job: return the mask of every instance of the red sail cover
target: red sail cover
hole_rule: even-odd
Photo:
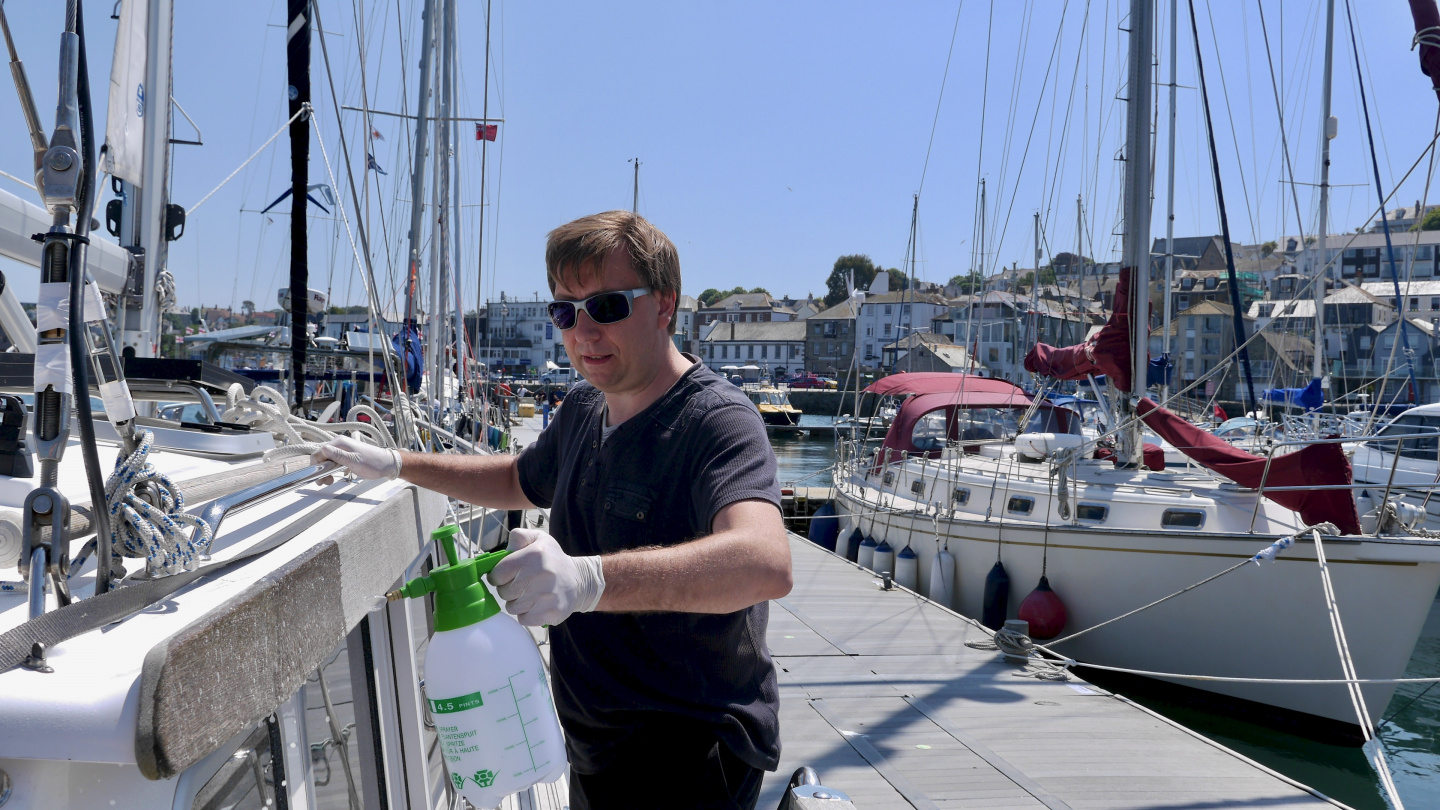
[[[1276,456],[1270,461],[1267,475],[1265,458],[1248,453],[1203,430],[1145,398],[1138,403],[1137,411],[1146,425],[1198,463],[1246,487],[1259,488],[1263,477],[1267,487],[1348,486],[1353,482],[1351,466],[1339,444],[1313,444],[1291,454]],[[1345,534],[1361,534],[1357,512],[1349,490],[1273,491],[1266,489],[1264,496],[1297,512],[1308,526],[1323,522],[1333,523]]]
[[[1041,343],[1034,346],[1025,358],[1024,365],[1027,371],[1061,380],[1084,380],[1087,375],[1104,374],[1109,378],[1111,385],[1122,391],[1130,390],[1131,374],[1129,309],[1129,290],[1132,273],[1130,268],[1123,268],[1117,281],[1112,312],[1108,321],[1092,339],[1074,346],[1058,348]]]
[[[1440,42],[1440,11],[1437,11],[1435,0],[1410,0],[1409,4],[1417,33],[1416,37],[1420,42],[1420,59],[1422,72],[1431,78],[1433,88],[1440,94],[1440,47],[1430,43]]]

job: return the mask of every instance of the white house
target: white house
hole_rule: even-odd
[[[919,331],[930,331],[931,320],[948,311],[949,305],[943,297],[933,293],[924,293],[907,290],[866,295],[857,322],[857,341],[861,350],[861,366],[872,369],[881,363],[881,348],[908,334]]]
[[[722,321],[702,327],[700,343],[700,357],[707,366],[717,371],[726,366],[755,365],[766,375],[776,377],[788,376],[803,369],[805,357],[805,321],[780,321],[745,323]]]

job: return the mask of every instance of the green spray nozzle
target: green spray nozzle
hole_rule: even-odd
[[[441,547],[449,564],[435,568],[427,575],[411,580],[398,589],[387,594],[387,599],[393,601],[403,598],[416,598],[432,593],[436,594],[435,611],[435,630],[440,631],[453,629],[476,623],[500,612],[500,607],[483,580],[483,575],[489,573],[499,561],[510,554],[509,550],[497,551],[462,560],[458,558],[454,539],[459,526],[447,525],[432,532],[432,537]]]

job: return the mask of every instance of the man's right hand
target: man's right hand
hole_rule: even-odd
[[[338,463],[360,478],[369,480],[378,479],[393,479],[399,476],[401,468],[401,459],[398,450],[376,446],[340,435],[318,448],[314,456],[316,460],[328,460]]]

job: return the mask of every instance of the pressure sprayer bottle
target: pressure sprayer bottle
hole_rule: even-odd
[[[443,549],[449,563],[387,595],[394,599],[435,593],[434,632],[425,657],[425,701],[438,734],[452,785],[474,806],[483,810],[497,807],[505,797],[538,783],[556,780],[567,765],[564,742],[538,650],[528,631],[502,610],[482,579],[509,551],[499,551],[464,560],[457,559],[454,538],[459,528],[453,525],[437,528],[432,536]]]

